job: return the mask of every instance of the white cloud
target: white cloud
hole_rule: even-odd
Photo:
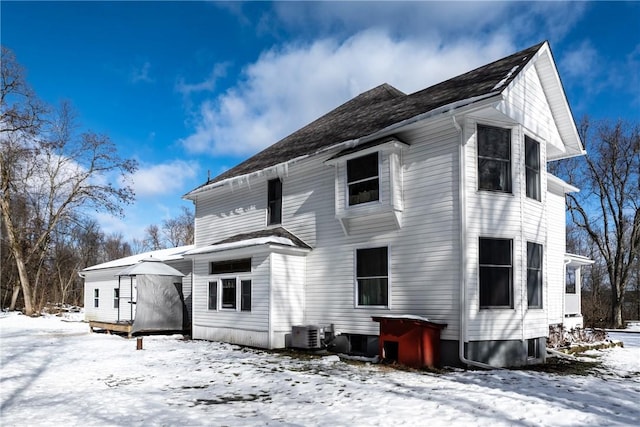
[[[169,195],[182,191],[186,192],[188,189],[184,188],[188,181],[196,177],[199,167],[196,162],[191,162],[180,160],[174,160],[172,162],[143,167],[136,171],[132,177],[134,189],[137,197],[141,198],[166,194]]]
[[[228,154],[242,156],[254,153],[278,140],[358,94],[386,82],[408,93],[424,88],[515,51],[510,39],[499,36],[482,40],[464,40],[444,46],[438,42],[413,39],[397,40],[382,30],[366,30],[340,42],[330,38],[321,39],[308,44],[291,44],[264,52],[257,61],[244,69],[243,78],[238,84],[216,98],[202,103],[196,121],[195,132],[181,141],[186,149],[193,153]]]
[[[196,83],[187,83],[183,77],[179,77],[175,86],[175,90],[185,96],[189,96],[194,93],[203,92],[213,92],[216,87],[216,83],[219,78],[226,76],[227,68],[231,65],[227,62],[215,64],[209,76],[203,81]]]
[[[564,75],[574,80],[585,79],[592,81],[595,76],[595,71],[600,68],[599,64],[600,62],[597,51],[589,41],[583,41],[578,47],[572,50],[566,50],[560,62]]]
[[[147,83],[152,83],[155,81],[150,75],[151,64],[147,60],[139,67],[133,67],[133,68],[130,74],[130,79],[131,83],[135,84],[140,82]]]

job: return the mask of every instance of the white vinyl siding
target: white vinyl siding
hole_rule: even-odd
[[[566,241],[565,218],[565,195],[549,191],[546,195],[548,203],[548,208],[547,213],[548,217],[547,222],[548,226],[547,253],[548,266],[546,275],[548,284],[546,301],[548,314],[548,320],[550,324],[560,324],[563,322],[564,310],[563,304],[564,298],[564,261]]]

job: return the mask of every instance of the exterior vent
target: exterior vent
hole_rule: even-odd
[[[292,326],[292,337],[291,344],[293,348],[310,349],[318,349],[322,347],[322,340],[324,337],[324,332],[322,327],[311,325],[304,326]]]

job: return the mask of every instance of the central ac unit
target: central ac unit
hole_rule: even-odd
[[[323,329],[319,326],[309,325],[304,326],[292,326],[292,337],[291,344],[293,348],[310,349],[317,349],[322,347],[322,341],[324,333]]]

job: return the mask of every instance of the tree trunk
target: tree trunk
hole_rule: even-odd
[[[9,309],[10,311],[14,311],[17,303],[17,300],[21,290],[21,288],[20,284],[15,284],[17,285],[14,285],[12,294],[11,301]]]
[[[612,300],[612,316],[613,328],[624,328],[624,325],[622,312],[624,297],[619,290],[618,286],[612,286],[612,292],[613,296]]]
[[[21,287],[22,287],[23,297],[25,305],[25,314],[30,316],[34,314],[34,309],[33,305],[31,289],[27,271],[26,266],[22,258],[21,254],[14,252],[14,256],[19,274]]]

